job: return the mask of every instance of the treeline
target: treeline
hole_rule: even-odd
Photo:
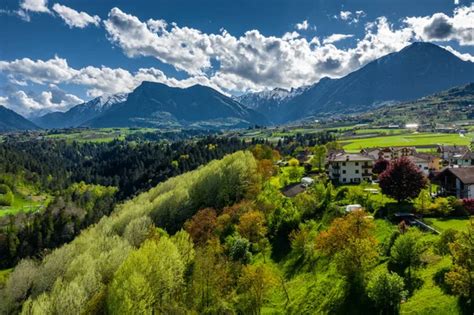
[[[231,138],[208,136],[200,140],[194,141],[180,141],[172,143],[157,142],[137,143],[116,140],[108,143],[82,143],[53,140],[7,141],[0,144],[0,173],[24,174],[27,180],[39,183],[42,188],[54,191],[65,189],[75,182],[83,182],[107,186],[114,186],[119,188],[117,199],[122,200],[148,189],[169,178],[193,169],[214,159],[222,158],[226,154],[246,148],[246,144],[237,138]]]
[[[0,268],[9,268],[17,264],[20,259],[28,257],[37,257],[44,254],[44,250],[54,248],[71,241],[83,229],[97,222],[104,216],[109,214],[113,208],[115,200],[116,188],[97,185],[89,185],[82,182],[71,186],[54,199],[43,212],[21,213],[2,218],[0,230]]]
[[[15,175],[5,177],[12,179],[9,187],[13,188],[23,182],[33,183],[36,187],[53,195],[54,199],[44,211],[32,213],[19,213],[15,215],[0,217],[0,268],[12,267],[22,258],[40,256],[45,249],[54,248],[72,240],[83,229],[97,222],[101,217],[110,213],[116,203],[148,189],[169,178],[196,168],[212,160],[221,158],[225,155],[241,149],[249,145],[236,138],[223,138],[210,136],[200,140],[171,143],[142,143],[136,144],[123,141],[116,141],[109,143],[72,143],[50,140],[42,141],[8,142],[0,144],[0,173]]]

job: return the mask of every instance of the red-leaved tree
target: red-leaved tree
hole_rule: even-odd
[[[388,160],[384,159],[378,159],[374,164],[372,172],[375,174],[380,174],[382,173],[389,167],[390,163]]]
[[[411,162],[408,158],[403,157],[392,162],[389,166],[379,177],[379,184],[383,193],[388,195],[400,202],[410,198],[414,198],[418,196],[420,192],[427,184],[427,180],[423,173],[419,170],[417,166]]]

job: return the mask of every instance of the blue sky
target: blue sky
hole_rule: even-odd
[[[291,0],[240,1],[210,0],[190,1],[178,0],[132,1],[4,0],[0,5],[0,103],[26,116],[56,110],[64,111],[76,104],[97,96],[129,92],[144,80],[161,82],[174,86],[185,87],[196,83],[208,85],[228,94],[237,94],[279,87],[290,88],[314,83],[323,77],[340,77],[383,55],[400,49],[414,41],[429,41],[439,44],[466,60],[474,61],[474,4],[470,1],[419,0],[415,1],[376,0],[340,1]]]

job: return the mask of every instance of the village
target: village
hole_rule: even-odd
[[[440,231],[426,223],[432,219],[445,221],[451,218],[463,218],[467,221],[473,213],[469,209],[474,196],[474,153],[468,145],[439,145],[427,152],[425,148],[418,149],[414,146],[400,146],[367,148],[361,149],[359,153],[347,152],[343,148],[333,149],[327,149],[322,161],[318,161],[318,149],[300,151],[294,158],[277,161],[282,175],[289,172],[290,176],[297,171],[285,170],[297,167],[301,168],[299,180],[292,181],[281,188],[282,193],[287,197],[293,198],[306,191],[310,190],[312,186],[322,181],[332,185],[339,190],[349,189],[354,191],[358,190],[363,195],[360,203],[339,204],[341,211],[348,213],[359,210],[364,210],[374,215],[388,219],[395,224],[404,224],[417,226],[422,230],[439,234]],[[379,175],[391,164],[401,159],[409,161],[425,178],[427,184],[418,196],[411,198],[404,203],[388,202],[388,197],[384,195],[379,183]],[[437,208],[441,204],[445,204],[445,209],[441,210]],[[374,206],[377,202],[369,201],[379,200],[379,205]],[[419,205],[421,199],[422,205]]]

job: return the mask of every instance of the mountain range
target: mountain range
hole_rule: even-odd
[[[24,130],[33,130],[40,129],[30,121],[20,115],[9,109],[0,105],[0,132],[6,132]]]
[[[97,117],[104,113],[115,104],[120,103],[126,100],[128,94],[118,94],[110,96],[102,96],[95,98],[88,102],[76,106],[65,112],[57,112],[49,113],[43,116],[32,118],[32,121],[40,127],[49,129],[58,128],[56,129],[64,128],[79,127],[88,121]]]
[[[74,107],[65,113],[55,112],[33,119],[34,124],[17,123],[16,129],[32,129],[35,124],[43,128],[94,127],[145,127],[168,128],[180,127],[231,128],[246,127],[252,125],[282,124],[300,120],[320,118],[343,114],[360,113],[387,105],[391,105],[413,100],[457,86],[461,86],[474,81],[474,63],[462,60],[450,52],[436,45],[428,43],[414,43],[397,52],[386,55],[341,78],[336,79],[324,78],[312,85],[289,90],[279,89],[246,94],[231,98],[209,87],[197,85],[186,88],[171,87],[160,83],[144,82],[129,94],[121,94],[100,97]],[[0,115],[0,124],[11,126],[11,118],[6,122],[7,115]]]
[[[389,54],[373,61],[344,77],[337,79],[323,78],[317,83],[292,97],[288,97],[277,105],[278,110],[274,110],[264,102],[253,107],[260,112],[273,122],[278,124],[313,117],[317,118],[337,113],[344,114],[364,111],[376,107],[411,100],[474,81],[474,63],[462,60],[446,50],[434,44],[417,42],[410,45],[397,52]],[[247,98],[242,97],[243,105],[251,106],[246,102]]]

